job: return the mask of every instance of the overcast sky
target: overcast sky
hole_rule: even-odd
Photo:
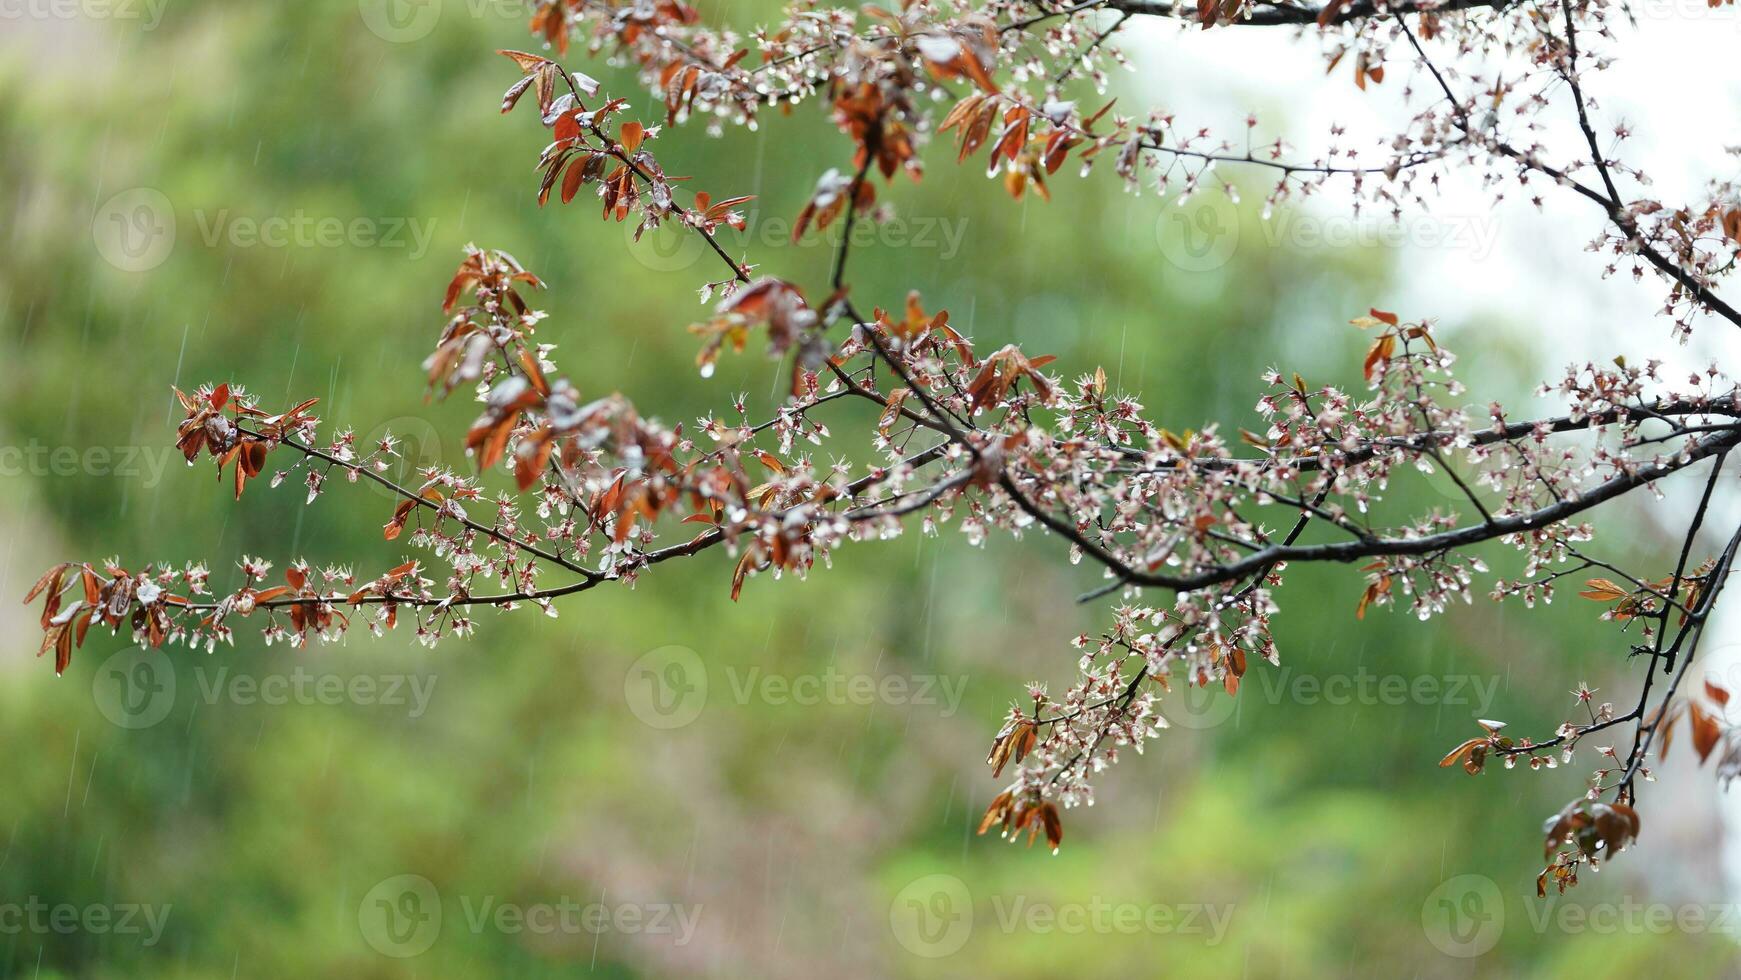
[[[1741,351],[1741,332],[1707,318],[1686,349],[1669,340],[1669,321],[1657,315],[1666,287],[1654,276],[1635,283],[1629,274],[1599,280],[1605,260],[1585,249],[1602,228],[1603,217],[1593,204],[1567,190],[1541,185],[1545,205],[1539,213],[1513,190],[1496,210],[1491,194],[1453,173],[1430,216],[1405,214],[1395,264],[1397,279],[1383,300],[1407,316],[1436,316],[1441,333],[1466,347],[1487,330],[1524,328],[1538,336],[1527,348],[1541,352],[1540,378],[1556,378],[1572,360],[1658,357],[1673,365],[1735,364]],[[1342,145],[1369,148],[1379,136],[1398,131],[1414,113],[1402,96],[1409,72],[1396,62],[1383,85],[1356,90],[1346,61],[1327,77],[1317,40],[1274,28],[1199,31],[1138,19],[1125,50],[1153,82],[1151,102],[1176,114],[1184,132],[1203,126],[1237,139],[1249,110],[1259,108],[1259,141],[1281,136],[1294,145],[1294,158],[1308,160],[1322,153],[1334,123],[1348,129]],[[1725,148],[1741,144],[1741,71],[1737,71],[1741,16],[1733,5],[1709,10],[1703,0],[1668,0],[1634,7],[1639,25],[1617,27],[1615,43],[1584,41],[1618,59],[1585,88],[1602,105],[1594,123],[1605,138],[1620,119],[1634,131],[1623,155],[1653,178],[1653,195],[1670,204],[1696,202],[1707,180],[1736,175],[1736,159]],[[1741,620],[1730,604],[1715,620],[1700,657],[1709,671],[1741,682]],[[1667,502],[1645,508],[1666,535],[1683,525],[1700,488],[1698,478],[1673,481]],[[1307,212],[1368,233],[1394,223],[1378,212],[1351,224],[1347,196],[1332,190],[1302,204]],[[1725,854],[1731,895],[1741,891],[1741,795],[1720,794],[1728,828]],[[1547,145],[1573,151],[1582,145],[1567,101],[1547,111]],[[1707,773],[1654,784],[1644,791],[1660,798],[1720,793]],[[1741,505],[1712,515],[1706,544],[1715,551],[1741,518]],[[1416,102],[1428,96],[1429,79],[1416,79]],[[1623,704],[1637,689],[1605,693]],[[1576,765],[1587,767],[1593,750],[1586,746]],[[1470,399],[1488,401],[1474,381]]]

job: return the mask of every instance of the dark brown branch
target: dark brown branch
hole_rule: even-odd
[[[419,506],[442,514],[443,509],[441,505],[383,476],[370,467],[344,461],[322,450],[287,436],[280,440],[282,444],[307,456],[361,475],[379,484],[405,499],[414,502]],[[535,544],[519,540],[498,529],[456,514],[444,514],[458,523],[503,545],[525,551],[565,569],[584,576],[602,578],[598,574],[545,550]],[[238,426],[238,431],[256,438],[265,438],[260,434]]]
[[[1548,434],[1566,434],[1625,422],[1639,415],[1671,417],[1709,415],[1741,419],[1741,407],[1734,398],[1725,396],[1707,401],[1681,400],[1616,406],[1591,414],[1579,416],[1564,415],[1507,424],[1501,427],[1482,429],[1471,435],[1472,446],[1483,447],[1533,436],[1539,429]],[[1374,440],[1356,450],[1328,453],[1329,462],[1340,469],[1370,461],[1383,451],[1423,452],[1430,448],[1449,444],[1454,435],[1446,432],[1427,432],[1400,438]],[[1174,470],[1186,465],[1217,469],[1244,464],[1273,467],[1284,466],[1308,473],[1326,467],[1325,454],[1315,453],[1310,456],[1296,457],[1179,459],[1130,471],[1137,473]],[[1130,458],[1142,458],[1151,454],[1141,449],[1120,447],[1117,451]]]
[[[1420,537],[1338,542],[1305,546],[1277,545],[1233,562],[1178,575],[1138,571],[1028,499],[1006,475],[1003,482],[1018,507],[1133,584],[1187,591],[1236,580],[1284,561],[1325,561],[1348,562],[1368,557],[1430,555],[1558,523],[1705,458],[1727,451],[1741,442],[1741,427],[1695,442],[1670,462],[1650,464],[1607,480],[1582,495],[1518,515],[1502,516],[1482,523]]]
[[[1440,3],[1422,2],[1382,3],[1377,0],[1353,0],[1326,19],[1326,26],[1332,26],[1393,14],[1436,12],[1440,13],[1485,9],[1503,10],[1515,6],[1518,0],[1446,0]],[[1055,18],[1097,9],[1113,10],[1130,15],[1195,20],[1198,16],[1195,4],[1170,3],[1163,0],[1094,0],[1043,14],[1011,24],[1007,29],[1025,29]],[[1300,26],[1317,25],[1324,8],[1270,3],[1256,3],[1247,16],[1224,22],[1226,26]]]
[[[373,595],[360,597],[356,603],[348,603],[345,593],[318,597],[283,597],[257,603],[256,608],[281,608],[329,603],[336,605],[376,605],[389,603],[420,607],[494,605],[554,598],[585,591],[604,582],[615,581],[620,577],[582,569],[583,580],[555,588],[488,595],[427,597],[411,595]],[[697,554],[727,540],[725,530],[715,527],[686,542],[637,556],[634,567],[638,569]],[[887,480],[892,468],[879,467],[845,486],[842,495],[850,498]],[[949,443],[943,443],[907,457],[899,463],[902,468],[920,467],[941,458]],[[207,602],[168,602],[171,608],[194,612],[217,610],[219,601]],[[780,512],[774,517],[783,518],[810,504],[805,503]],[[309,454],[326,459],[331,457],[316,450]],[[381,478],[381,482],[402,492],[406,491]],[[490,534],[490,529],[478,525],[476,529]],[[571,566],[551,558],[565,568]],[[364,475],[374,476],[365,469]]]

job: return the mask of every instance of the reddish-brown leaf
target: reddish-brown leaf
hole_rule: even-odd
[[[1688,713],[1694,748],[1698,755],[1701,763],[1705,761],[1720,739],[1721,728],[1717,718],[1707,712],[1696,702],[1689,706]]]
[[[568,167],[562,183],[560,199],[563,204],[567,204],[572,201],[582,183],[586,169],[586,163],[591,159],[591,155],[584,157],[576,158]]]
[[[639,148],[642,143],[645,133],[643,125],[637,121],[628,121],[621,126],[620,141],[625,151],[632,154]]]
[[[1486,740],[1481,738],[1471,738],[1460,744],[1443,757],[1439,765],[1442,768],[1456,764],[1462,757],[1476,746],[1482,744]]]

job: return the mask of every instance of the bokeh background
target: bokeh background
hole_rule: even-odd
[[[731,603],[729,557],[714,553],[560,605],[560,618],[484,615],[475,639],[423,650],[406,635],[291,651],[241,626],[234,649],[146,655],[95,635],[61,679],[36,657],[35,610],[0,602],[0,977],[912,976],[1608,976],[1673,964],[1696,976],[1737,970],[1723,800],[1683,754],[1646,790],[1645,835],[1637,849],[1563,899],[1535,900],[1539,821],[1579,792],[1588,766],[1467,776],[1434,764],[1484,716],[1544,734],[1566,717],[1580,680],[1622,703],[1632,695],[1620,644],[1574,599],[1533,613],[1480,601],[1428,626],[1388,612],[1354,621],[1360,579],[1341,569],[1291,573],[1277,625],[1284,665],[1256,665],[1238,700],[1171,698],[1172,731],[1101,779],[1098,805],[1071,813],[1058,857],[972,835],[999,783],[980,762],[1007,703],[1032,678],[1063,688],[1075,670],[1069,637],[1101,627],[1105,609],[1070,598],[1097,580],[1043,536],[973,548],[953,529],[849,548],[807,581],[756,579]],[[214,587],[234,587],[242,554],[382,569],[409,555],[379,534],[393,502],[368,488],[334,485],[311,507],[297,486],[252,488],[241,502],[172,455],[172,386],[229,379],[277,405],[319,395],[323,419],[407,438],[414,458],[459,465],[468,403],[424,404],[418,364],[440,329],[440,294],[467,241],[511,251],[550,282],[541,333],[584,394],[619,390],[668,421],[719,411],[740,390],[767,409],[784,369],[753,355],[726,359],[707,381],[693,371],[696,285],[718,275],[696,243],[659,235],[637,244],[588,205],[535,207],[537,124],[496,110],[516,70],[493,50],[531,46],[518,5],[467,0],[239,5],[212,0],[18,1],[0,19],[0,540],[0,596],[21,596],[43,567],[67,558],[211,562]],[[1570,354],[1544,322],[1552,311],[1649,309],[1649,286],[1593,282],[1593,215],[1502,217],[1452,190],[1426,225],[1365,214],[1132,198],[1107,174],[1054,180],[1052,202],[1018,202],[938,146],[922,183],[881,188],[901,218],[854,252],[855,297],[892,307],[913,287],[987,347],[1016,340],[1075,374],[1100,364],[1169,428],[1249,424],[1264,367],[1357,386],[1361,336],[1344,323],[1374,304],[1445,319],[1476,401],[1516,401],[1569,358],[1664,348],[1664,323],[1587,323]],[[787,244],[785,232],[822,169],[848,166],[849,146],[814,104],[712,140],[693,125],[656,141],[661,160],[716,195],[756,193],[749,234],[727,239],[770,272],[821,288],[831,255],[826,240]],[[1279,94],[1232,70],[1224,85],[1174,85],[1217,50],[1149,29],[1130,48],[1154,73],[1117,78],[1120,95],[1152,102],[1148,78],[1211,112],[1254,98],[1272,126],[1308,147],[1317,131],[1287,120],[1357,96],[1301,56],[1301,80]],[[1684,497],[1629,502],[1609,520],[1606,556],[1663,561]],[[1513,289],[1521,256],[1547,253],[1571,285]],[[572,57],[655,121],[659,114],[625,70]],[[738,1],[702,11],[745,27],[776,15],[773,4]],[[826,453],[863,455],[847,410]],[[1430,480],[1398,491],[1414,507],[1451,503]]]

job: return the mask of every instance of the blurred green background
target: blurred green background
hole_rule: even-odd
[[[1650,785],[1642,846],[1556,905],[1533,899],[1540,820],[1579,792],[1590,754],[1559,772],[1454,773],[1434,764],[1484,716],[1544,735],[1566,716],[1578,680],[1625,699],[1614,642],[1575,602],[1535,615],[1481,601],[1428,627],[1388,611],[1354,623],[1360,578],[1342,569],[1291,574],[1277,622],[1284,666],[1255,665],[1238,701],[1169,702],[1174,729],[1100,779],[1099,805],[1066,814],[1066,846],[1056,858],[971,834],[1000,782],[980,763],[1004,708],[1030,678],[1067,687],[1076,663],[1068,638],[1106,623],[1105,607],[1070,600],[1097,580],[1042,536],[974,550],[950,524],[941,536],[850,546],[805,582],[758,577],[731,603],[729,557],[716,552],[562,604],[560,617],[483,615],[476,639],[424,650],[400,635],[305,650],[269,647],[243,622],[234,648],[143,659],[121,639],[94,635],[62,679],[36,658],[35,612],[6,601],[0,692],[0,977],[1060,976],[1065,975],[1421,976],[1620,975],[1668,962],[1706,976],[1735,967],[1732,939],[1711,929],[1599,928],[1560,917],[1565,908],[1721,901],[1719,820],[1706,779]],[[241,554],[352,564],[367,577],[411,554],[379,534],[393,502],[369,488],[334,485],[310,508],[298,487],[253,488],[241,502],[172,457],[172,385],[229,379],[277,406],[316,395],[329,422],[407,436],[419,457],[460,465],[470,404],[423,404],[419,364],[440,328],[439,297],[467,242],[509,250],[550,282],[541,336],[585,395],[620,390],[665,420],[692,420],[747,390],[763,418],[785,369],[753,355],[726,359],[708,381],[694,374],[696,286],[719,273],[694,243],[660,236],[634,246],[587,202],[537,209],[532,163],[545,140],[530,115],[496,112],[516,69],[493,50],[533,46],[514,4],[135,2],[10,8],[0,31],[0,280],[2,596],[19,596],[52,561],[118,555],[124,564],[208,558],[216,589],[234,588]],[[1205,258],[1162,201],[1126,197],[1109,174],[1054,179],[1052,202],[1018,202],[938,146],[923,181],[878,188],[906,225],[854,252],[855,299],[892,308],[915,286],[986,348],[1017,340],[1073,375],[1100,364],[1169,428],[1253,423],[1259,372],[1272,365],[1356,386],[1361,338],[1343,322],[1390,295],[1386,252],[1265,248],[1254,208],[1225,212],[1240,246]],[[694,123],[652,144],[667,168],[715,195],[759,194],[735,251],[820,293],[831,250],[783,237],[822,169],[850,165],[847,140],[810,104],[712,140]],[[1495,331],[1463,346],[1474,401],[1519,395],[1538,376],[1526,344]],[[248,230],[272,219],[343,222],[339,236],[258,243]],[[625,70],[570,57],[655,122],[662,115]],[[822,454],[866,456],[848,410]],[[776,9],[740,4],[703,13],[748,26]]]

